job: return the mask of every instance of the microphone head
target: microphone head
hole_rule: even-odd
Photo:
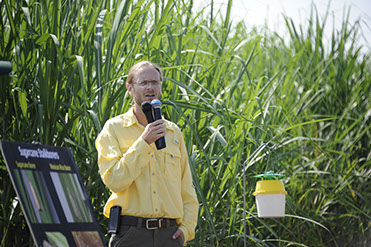
[[[144,112],[147,111],[151,110],[151,103],[148,101],[144,101],[141,106],[141,107]]]
[[[162,104],[160,100],[157,99],[153,99],[155,100],[152,100],[151,105],[153,108],[160,108]]]
[[[148,122],[149,123],[153,122],[154,120],[152,111],[152,107],[149,101],[144,101],[141,105],[142,110],[145,115]]]

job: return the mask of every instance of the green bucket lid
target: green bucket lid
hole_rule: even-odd
[[[267,172],[263,174],[260,174],[253,177],[258,178],[262,178],[263,180],[263,178],[271,180],[273,179],[277,179],[283,177],[285,177],[285,175],[280,174],[276,174],[272,172]]]

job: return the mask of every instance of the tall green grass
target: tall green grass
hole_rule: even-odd
[[[195,185],[201,206],[195,240],[189,242],[188,246],[365,246],[370,245],[370,149],[371,82],[370,71],[370,52],[356,43],[361,31],[358,23],[350,23],[345,17],[342,30],[334,30],[328,45],[323,33],[327,18],[319,17],[314,7],[308,25],[300,26],[286,16],[287,39],[269,31],[249,30],[243,23],[231,24],[230,0],[224,17],[211,3],[211,11],[193,9],[193,1],[174,0],[104,1],[31,0],[22,2],[5,0],[0,2],[1,59],[13,62],[13,77],[1,76],[0,111],[1,124],[0,139],[71,147],[103,233],[106,234],[107,221],[101,213],[109,193],[99,178],[94,141],[106,120],[127,110],[131,103],[124,84],[126,74],[131,66],[141,60],[151,60],[163,67],[166,79],[163,85],[164,115],[181,127],[189,152],[190,162]],[[3,160],[1,160],[0,192],[1,206],[0,227],[2,246],[22,246],[32,242],[19,205],[15,203],[15,195]],[[261,219],[257,217],[253,193],[256,181],[252,176],[271,170],[285,174],[285,186],[288,191],[286,217],[278,219]]]

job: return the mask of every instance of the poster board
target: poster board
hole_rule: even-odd
[[[20,202],[28,225],[36,246],[98,246],[106,246],[104,239],[97,222],[88,196],[77,168],[71,149],[63,147],[48,146],[39,144],[33,144],[5,141],[0,141],[0,147],[15,190]]]

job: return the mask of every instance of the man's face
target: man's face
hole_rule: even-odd
[[[127,89],[130,95],[133,99],[136,105],[139,106],[145,101],[151,101],[154,99],[161,99],[161,90],[162,90],[159,72],[155,69],[151,67],[144,67],[135,72],[133,78],[133,82],[130,84],[126,84]]]

